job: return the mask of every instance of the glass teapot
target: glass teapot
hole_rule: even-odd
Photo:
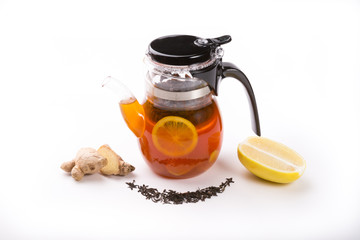
[[[172,35],[155,39],[149,45],[144,60],[147,67],[146,76],[146,97],[141,105],[128,88],[119,81],[111,77],[107,77],[102,85],[108,87],[119,97],[119,104],[123,117],[129,128],[138,138],[142,154],[146,162],[154,172],[164,177],[173,178],[189,178],[203,173],[213,165],[219,156],[223,138],[222,122],[216,99],[219,82],[226,77],[232,77],[240,81],[246,89],[251,109],[252,125],[253,131],[260,136],[260,125],[255,97],[250,83],[245,75],[232,63],[222,62],[223,51],[221,45],[231,41],[231,37],[227,35],[216,38],[206,39],[188,35]]]

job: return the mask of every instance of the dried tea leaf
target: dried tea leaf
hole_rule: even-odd
[[[212,186],[191,192],[189,191],[181,193],[173,190],[168,190],[164,189],[161,193],[155,188],[151,188],[147,185],[143,184],[144,185],[139,185],[135,184],[135,179],[131,182],[125,182],[131,190],[136,189],[148,200],[152,200],[154,202],[161,202],[165,204],[176,204],[191,203],[195,203],[199,201],[204,201],[218,194],[223,192],[227,186],[230,186],[230,183],[235,183],[231,178],[226,178],[226,181],[220,184],[218,187]]]

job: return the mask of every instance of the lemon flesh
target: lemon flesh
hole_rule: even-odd
[[[183,156],[193,151],[197,144],[198,140],[198,135],[195,126],[188,120],[184,118],[176,116],[167,116],[158,121],[154,127],[152,131],[152,139],[155,147],[162,153],[168,156],[175,157]]]
[[[305,160],[296,152],[285,145],[263,137],[250,137],[238,145],[238,157],[241,163],[251,172],[257,176],[266,180],[279,183],[289,183],[294,181],[303,175],[306,165]]]

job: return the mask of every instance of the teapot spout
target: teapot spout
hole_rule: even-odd
[[[104,80],[101,87],[106,87],[112,91],[116,95],[118,99],[118,103],[123,117],[129,129],[134,133],[136,137],[140,138],[143,134],[145,129],[145,124],[144,111],[143,107],[137,100],[129,89],[120,81],[112,77],[108,76]]]

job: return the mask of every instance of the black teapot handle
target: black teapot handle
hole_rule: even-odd
[[[259,136],[261,135],[260,127],[260,123],[257,106],[255,96],[253,90],[249,81],[245,74],[233,64],[228,62],[222,62],[222,65],[221,78],[230,77],[234,78],[240,81],[246,89],[249,103],[251,109],[252,127],[253,131]]]

